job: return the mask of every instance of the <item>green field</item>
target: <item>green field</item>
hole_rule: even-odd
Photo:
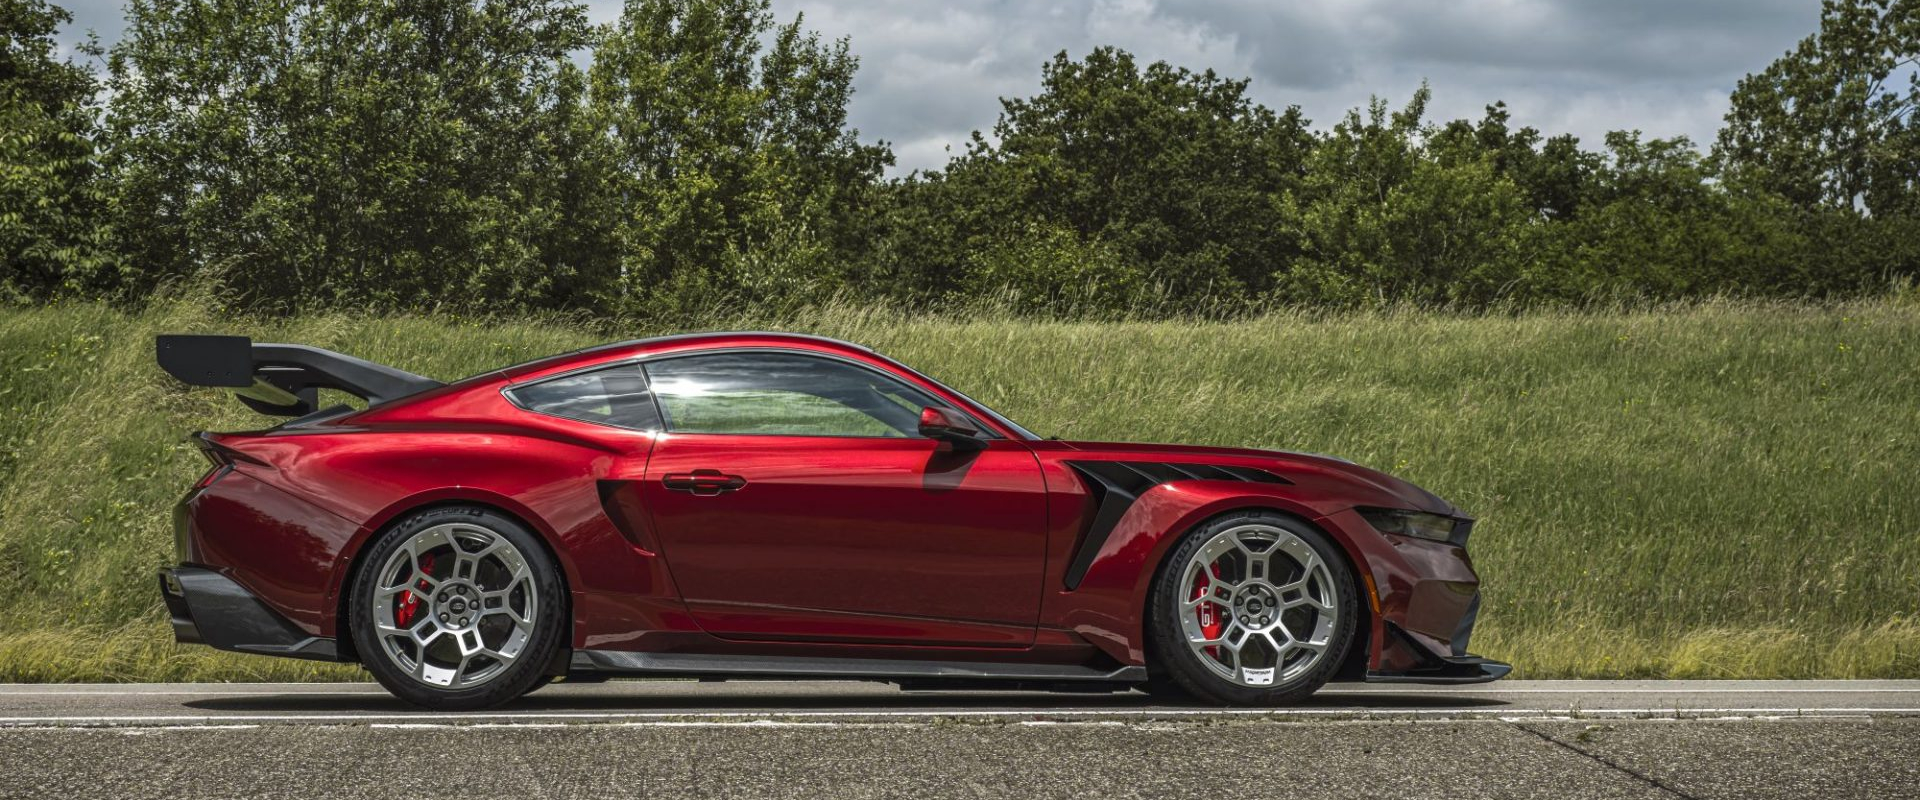
[[[1414,480],[1480,517],[1473,544],[1487,599],[1474,649],[1515,663],[1524,677],[1920,677],[1920,304],[1894,299],[1838,305],[1705,304],[1654,310],[1461,316],[1427,313],[1277,314],[1231,322],[1041,322],[994,318],[936,319],[838,307],[787,319],[731,319],[725,327],[776,327],[854,338],[923,369],[1045,434],[1082,438],[1248,445],[1336,453]],[[266,422],[219,392],[174,386],[151,363],[154,332],[233,332],[329,347],[445,379],[586,344],[661,330],[592,331],[587,325],[437,317],[224,319],[189,302],[165,302],[137,315],[90,304],[0,312],[0,681],[351,677],[358,671],[172,646],[151,575],[170,557],[169,506],[204,465],[181,437],[190,430],[255,428]]]

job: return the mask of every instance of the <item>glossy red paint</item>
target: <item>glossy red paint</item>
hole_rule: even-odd
[[[1045,545],[1045,488],[1033,453],[1020,443],[1000,439],[981,452],[959,454],[926,439],[872,439],[737,435],[671,434],[660,437],[641,493],[683,597],[704,629],[724,638],[1019,647],[1032,643]],[[743,487],[717,496],[670,488],[652,477],[689,473],[705,468],[740,478]]]
[[[1224,512],[1258,508],[1288,513],[1324,531],[1343,548],[1357,578],[1379,589],[1364,642],[1366,663],[1375,670],[1407,670],[1420,663],[1420,654],[1386,631],[1389,624],[1432,653],[1446,653],[1479,584],[1463,548],[1379,534],[1353,508],[1373,505],[1459,515],[1441,499],[1387,475],[1326,457],[1227,448],[1081,443],[1029,439],[980,406],[895,362],[855,345],[783,334],[710,334],[609,346],[503,369],[331,420],[252,433],[208,435],[209,443],[233,455],[233,468],[182,502],[180,560],[223,572],[310,635],[341,640],[342,593],[369,538],[406,513],[442,503],[482,503],[517,517],[541,534],[562,568],[572,602],[573,648],[691,653],[918,658],[1138,665],[1148,661],[1142,615],[1156,570],[1181,533]],[[509,403],[502,390],[594,366],[694,350],[773,348],[852,361],[890,374],[934,396],[977,424],[988,443],[977,452],[935,440],[690,434],[635,431],[537,414]],[[1067,589],[1065,575],[1090,526],[1095,502],[1069,462],[1140,461],[1254,468],[1282,477],[1286,483],[1199,479],[1167,481],[1141,494],[1113,528],[1077,588]]]

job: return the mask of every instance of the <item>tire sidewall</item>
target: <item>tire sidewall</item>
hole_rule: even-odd
[[[1250,511],[1231,513],[1216,517],[1187,531],[1165,559],[1150,592],[1147,613],[1151,651],[1157,663],[1149,666],[1197,699],[1207,702],[1240,706],[1275,706],[1299,702],[1328,682],[1339,669],[1352,642],[1358,618],[1357,595],[1344,550],[1325,533],[1294,518],[1272,512]],[[1325,564],[1335,592],[1340,613],[1326,651],[1311,671],[1268,688],[1247,687],[1227,681],[1209,670],[1190,649],[1181,626],[1180,588],[1185,566],[1197,550],[1221,531],[1250,524],[1258,524],[1286,530],[1313,548]]]
[[[449,506],[414,512],[373,539],[353,578],[347,608],[349,628],[363,665],[385,689],[409,703],[437,710],[472,710],[493,707],[519,697],[539,685],[565,637],[566,596],[560,571],[542,541],[521,523],[496,511],[471,506]],[[375,634],[371,597],[377,577],[387,560],[408,538],[425,529],[450,522],[484,528],[502,536],[519,549],[534,577],[537,606],[534,632],[524,651],[505,672],[479,686],[457,690],[438,689],[415,681],[394,663]]]

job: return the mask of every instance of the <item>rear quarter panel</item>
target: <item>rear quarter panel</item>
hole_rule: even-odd
[[[563,572],[573,600],[574,645],[624,637],[637,627],[672,629],[692,627],[647,532],[641,515],[624,530],[610,519],[601,502],[601,481],[639,480],[653,435],[536,415],[511,406],[490,386],[471,391],[443,394],[418,404],[345,418],[339,425],[222,439],[222,444],[260,463],[243,463],[238,470],[264,488],[243,506],[257,518],[234,523],[245,528],[307,529],[312,533],[280,535],[252,551],[223,556],[256,592],[285,596],[285,605],[306,605],[288,616],[309,620],[316,635],[344,638],[336,619],[358,555],[381,530],[415,510],[431,506],[464,503],[495,507],[523,521],[546,542]],[[268,500],[276,493],[288,502]]]

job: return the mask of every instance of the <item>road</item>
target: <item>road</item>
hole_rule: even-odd
[[[379,798],[676,797],[1054,797],[1080,800],[1143,797],[1514,797],[1579,798],[1920,797],[1920,682],[1507,682],[1471,687],[1334,685],[1300,708],[1272,711],[1165,706],[1141,695],[906,693],[878,684],[811,682],[675,682],[556,685],[499,710],[467,715],[412,711],[370,684],[0,685],[0,797],[280,797]]]

